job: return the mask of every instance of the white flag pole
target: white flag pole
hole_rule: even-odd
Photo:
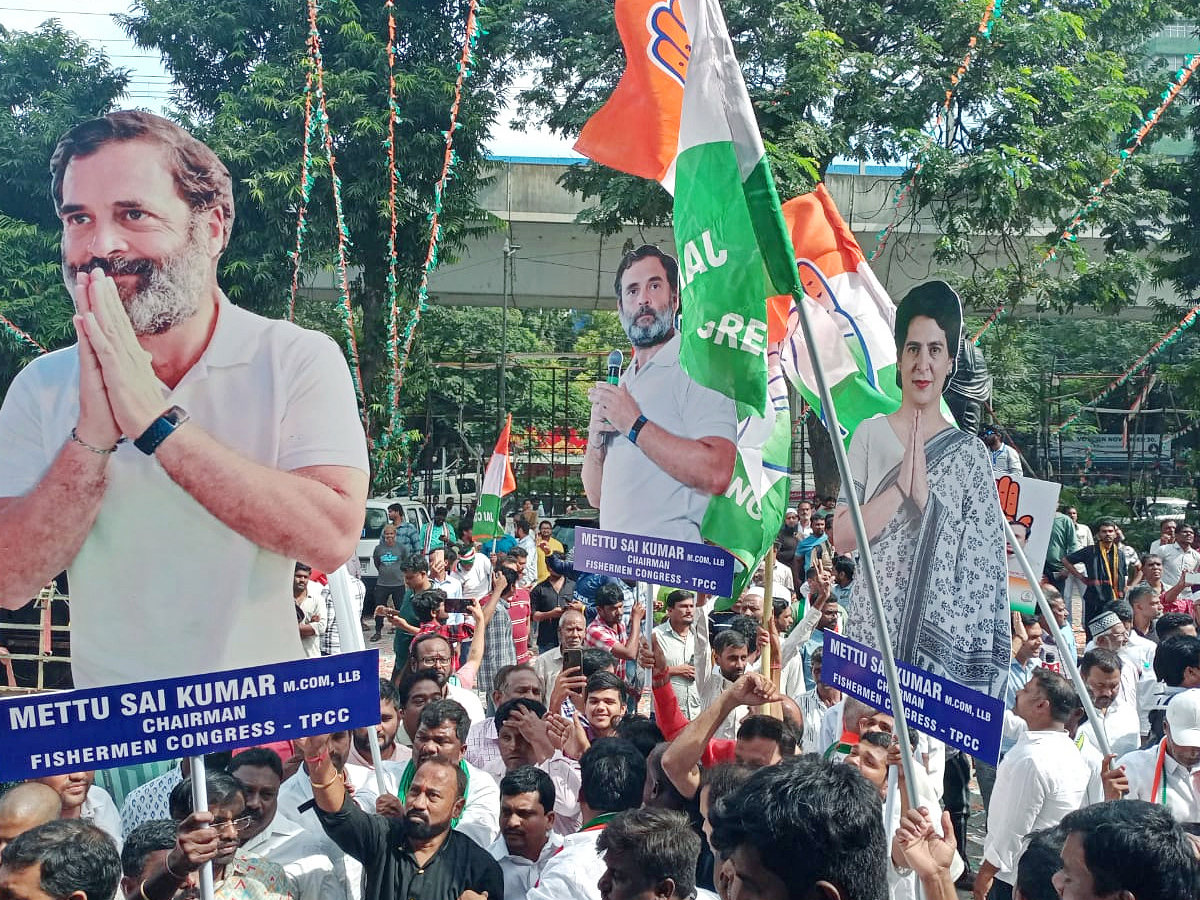
[[[330,589],[336,613],[340,643],[343,648],[359,651],[366,649],[361,628],[359,625],[361,610],[354,610],[351,598],[350,577],[344,565],[328,575]],[[367,733],[371,757],[374,768],[379,797],[389,792],[385,783],[380,748],[377,733],[375,727],[367,727]]]
[[[884,608],[860,505],[853,487],[853,479],[832,396],[819,354],[803,294],[792,296],[799,311],[800,322],[817,387],[822,409],[844,490],[860,556],[859,560],[876,621],[877,636],[895,722],[895,733],[899,743],[906,790],[911,809],[919,806],[914,774],[915,766],[895,659],[887,627]]]

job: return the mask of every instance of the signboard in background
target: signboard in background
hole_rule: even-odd
[[[624,580],[646,582],[675,589],[680,588],[717,596],[728,596],[732,592],[734,573],[734,559],[727,551],[713,545],[579,527],[575,531],[574,566],[578,571],[612,576]]]
[[[375,649],[185,677],[21,697],[0,702],[0,780],[13,780],[171,759],[377,724],[379,720],[378,653]]]
[[[999,759],[1004,710],[1002,701],[898,660],[897,664],[908,725],[993,766]],[[834,632],[825,631],[822,672],[822,681],[876,709],[890,714],[892,709],[880,653]]]
[[[1002,513],[1012,528],[1035,572],[1042,572],[1061,485],[1023,476],[1005,475],[995,480]],[[1036,614],[1034,594],[1011,548],[1006,541],[1009,603],[1012,609],[1023,613]]]
[[[1051,441],[1050,455],[1056,458],[1060,452],[1063,459],[1082,460],[1090,455],[1093,464],[1112,463],[1127,464],[1131,457],[1135,463],[1150,463],[1160,460],[1171,460],[1172,439],[1159,434],[1145,434],[1129,435],[1127,447],[1120,434],[1093,434],[1084,439]]]

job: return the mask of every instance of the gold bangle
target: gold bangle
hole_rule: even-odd
[[[145,888],[148,880],[143,880],[139,886],[139,893],[142,900],[152,900],[146,892]]]
[[[335,769],[332,777],[327,782],[317,783],[313,782],[311,785],[314,790],[327,788],[340,779],[341,774]],[[311,780],[311,774],[310,776],[310,782]]]

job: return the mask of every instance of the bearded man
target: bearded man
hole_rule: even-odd
[[[617,270],[615,284],[620,320],[635,350],[634,360],[616,385],[599,381],[589,392],[592,408],[582,479],[590,503],[600,510],[599,525],[607,530],[698,542],[700,522],[712,496],[724,493],[732,477],[736,454],[736,408],[733,399],[693,381],[680,364],[680,336],[674,325],[680,302],[678,261],[647,244],[626,254]]]
[[[166,119],[143,112],[122,111],[73,127],[60,141],[51,159],[52,195],[62,226],[63,275],[75,305],[76,345],[36,359],[13,382],[0,409],[0,542],[6,561],[0,580],[0,606],[18,609],[66,567],[73,602],[72,665],[75,686],[83,688],[266,664],[302,657],[293,606],[285,595],[296,559],[330,572],[355,554],[369,479],[365,442],[348,367],[332,339],[286,322],[267,320],[233,306],[217,284],[217,264],[229,241],[234,215],[231,176],[212,150]],[[125,653],[131,626],[137,629],[137,653]]]

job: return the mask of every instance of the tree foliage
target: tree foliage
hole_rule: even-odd
[[[59,226],[50,197],[48,163],[58,139],[71,125],[110,111],[127,86],[127,72],[113,67],[103,52],[95,49],[52,19],[33,32],[9,31],[0,26],[0,161],[0,313],[47,348],[53,349],[73,340],[71,303],[62,281],[58,243]],[[6,384],[37,352],[0,328],[0,384]]]

